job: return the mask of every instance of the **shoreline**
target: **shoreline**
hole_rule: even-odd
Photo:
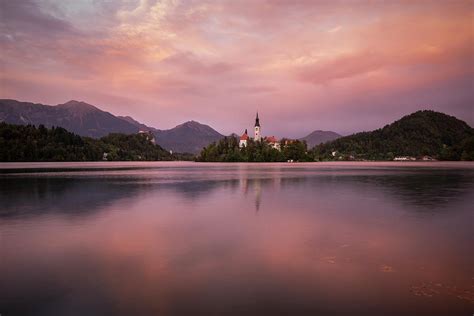
[[[444,168],[460,167],[474,169],[474,162],[470,161],[337,161],[315,162],[214,162],[176,161],[90,161],[86,162],[0,162],[0,170],[5,170],[46,169],[52,170],[65,169],[113,169],[134,168],[165,167],[194,166],[209,166],[213,165],[226,166],[246,166],[253,167],[269,165],[278,165],[288,167],[292,166],[297,167],[319,166],[324,167],[362,167],[366,166],[377,167],[421,167]]]

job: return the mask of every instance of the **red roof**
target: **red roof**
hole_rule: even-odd
[[[240,138],[240,140],[248,140],[249,138],[250,137],[246,134],[248,133],[244,133]]]
[[[265,140],[270,143],[275,143],[279,141],[275,138],[277,137],[271,136],[270,137],[266,137]]]

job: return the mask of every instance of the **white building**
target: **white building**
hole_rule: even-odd
[[[398,156],[400,157],[396,157],[392,160],[397,161],[415,161],[416,159],[415,157],[405,156]]]
[[[247,133],[247,128],[244,133],[240,138],[239,146],[240,148],[245,147],[247,146],[247,142],[249,138],[248,134]]]
[[[258,112],[257,112],[255,121],[254,130],[254,140],[257,141],[264,141],[268,143],[272,148],[279,150],[281,150],[281,146],[279,141],[274,136],[266,137],[262,137],[260,121],[259,120]],[[240,138],[239,145],[240,148],[246,147],[250,138],[247,132],[247,128]]]
[[[271,136],[269,137],[265,137],[265,141],[273,148],[279,150],[281,150],[280,142],[277,140],[275,136]]]
[[[254,136],[255,141],[261,141],[261,129],[259,121],[258,113],[257,111],[255,123],[254,132],[255,138]]]

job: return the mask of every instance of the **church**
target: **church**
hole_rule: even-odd
[[[267,137],[262,138],[260,121],[259,119],[258,112],[257,112],[255,121],[254,130],[254,141],[264,141],[268,143],[271,147],[275,149],[280,150],[280,143],[277,139],[277,138],[273,136]],[[240,138],[239,147],[241,148],[246,147],[250,138],[248,135],[247,129],[245,129],[245,131]]]

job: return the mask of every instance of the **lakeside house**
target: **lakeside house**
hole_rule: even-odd
[[[268,136],[270,137],[265,137],[264,140],[273,148],[279,150],[281,149],[280,143],[275,136]]]
[[[415,161],[416,159],[415,157],[407,156],[398,156],[400,157],[396,157],[392,160],[397,161]]]
[[[436,161],[436,159],[430,156],[426,155],[425,156],[419,157],[418,158],[410,156],[399,156],[394,158],[393,160],[396,161],[421,161]]]

